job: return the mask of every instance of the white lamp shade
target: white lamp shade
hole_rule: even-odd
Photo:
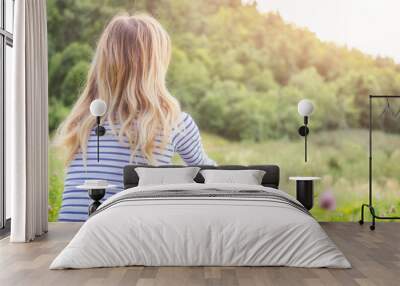
[[[100,99],[95,99],[97,100],[93,100],[90,105],[90,111],[92,115],[97,117],[98,116],[102,116],[106,113],[107,109],[107,105],[106,105],[105,101],[104,101]]]
[[[310,116],[312,113],[314,109],[314,107],[311,101],[307,99],[302,99],[298,104],[298,113],[302,116]]]

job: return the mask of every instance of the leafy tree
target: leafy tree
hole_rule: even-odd
[[[66,106],[72,106],[75,101],[80,93],[87,75],[90,65],[87,61],[79,61],[70,69],[66,75],[64,80],[61,86],[61,97]]]
[[[78,93],[80,84],[84,81],[86,74],[83,73],[82,69],[85,69],[90,62],[93,54],[92,48],[87,44],[83,44],[76,42],[69,44],[64,50],[53,55],[49,62],[49,81],[50,97],[54,97],[65,104],[66,106],[70,106]],[[83,77],[79,79],[74,78],[74,84],[64,82],[68,81],[71,82],[72,78],[78,76],[76,75]]]

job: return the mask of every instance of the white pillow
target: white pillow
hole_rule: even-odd
[[[261,170],[221,170],[209,169],[207,170],[203,170],[200,172],[204,178],[206,183],[231,183],[242,184],[257,185],[261,185],[264,176],[266,172]]]
[[[176,184],[194,183],[194,179],[201,168],[197,167],[193,167],[171,168],[152,168],[138,167],[134,169],[138,175],[139,179],[138,186],[153,185]]]

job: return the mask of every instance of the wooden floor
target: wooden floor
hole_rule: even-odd
[[[344,253],[352,264],[353,268],[348,270],[332,269],[311,269],[280,267],[140,267],[108,268],[81,270],[48,270],[48,266],[54,258],[58,254],[80,227],[80,224],[70,223],[51,223],[48,234],[35,242],[27,244],[10,244],[7,238],[0,241],[0,286],[35,285],[66,285],[70,286],[93,285],[138,285],[142,286],[159,285],[175,286],[184,285],[225,285],[229,286],[240,285],[252,286],[271,285],[380,285],[388,286],[393,285],[400,285],[400,223],[380,223],[374,232],[369,230],[368,225],[360,226],[354,223],[322,223],[323,227]]]

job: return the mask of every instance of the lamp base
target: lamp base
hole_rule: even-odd
[[[102,126],[100,125],[96,127],[95,131],[96,135],[100,136],[104,136],[106,132],[106,129]]]
[[[303,125],[304,126],[301,126],[298,130],[299,135],[303,136],[303,137],[309,134],[309,128],[307,126]]]

